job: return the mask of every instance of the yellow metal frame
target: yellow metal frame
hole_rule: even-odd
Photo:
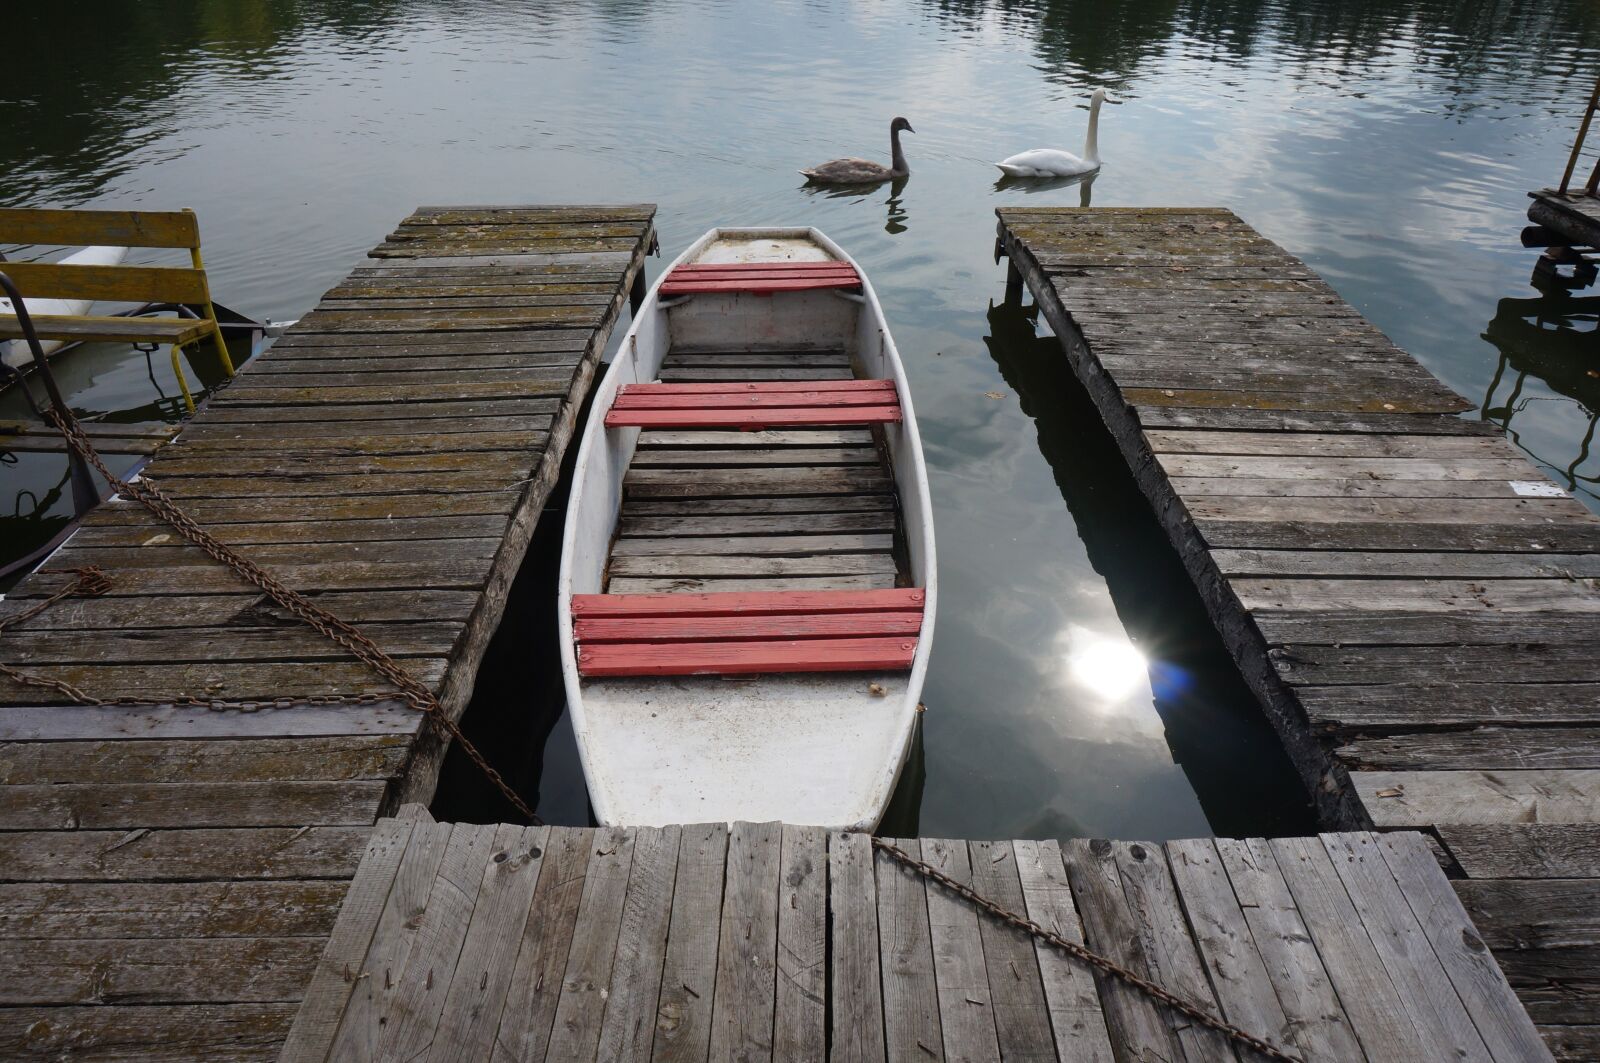
[[[230,381],[236,373],[218,321],[209,291],[209,282],[204,273],[204,265],[197,240],[196,245],[190,249],[192,267],[200,272],[205,289],[205,315],[211,326],[211,337],[227,377]],[[196,408],[179,360],[180,344],[172,347],[172,365],[188,409],[192,414]],[[194,213],[188,208],[184,208],[185,213]]]

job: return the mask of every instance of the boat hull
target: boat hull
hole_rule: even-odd
[[[887,805],[913,740],[933,629],[936,587],[931,511],[921,445],[905,374],[871,284],[862,273],[862,292],[800,291],[777,294],[721,293],[662,299],[659,282],[647,295],[599,388],[579,449],[563,544],[558,608],[567,698],[595,818],[608,826],[737,820],[777,820],[853,829],[872,829]],[[909,671],[597,679],[580,675],[573,646],[572,596],[605,591],[607,568],[623,497],[623,485],[641,434],[636,427],[605,428],[604,417],[623,385],[655,382],[672,349],[739,350],[820,347],[848,351],[856,377],[893,380],[902,409],[901,421],[881,426],[879,439],[892,472],[903,536],[902,580],[927,590],[923,625]],[[700,238],[662,274],[685,263],[854,260],[814,229],[717,229]]]

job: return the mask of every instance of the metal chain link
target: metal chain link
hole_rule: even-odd
[[[1300,1059],[1274,1044],[1217,1018],[1198,1006],[1082,945],[1065,939],[1037,923],[1010,911],[927,863],[917,859],[888,841],[873,837],[873,846],[922,876],[932,880],[999,920],[1045,942],[1103,973],[1124,982],[1158,1002],[1249,1048],[1264,1058],[1285,1063],[1303,1063]]]
[[[537,814],[463,734],[458,724],[447,715],[437,697],[421,682],[357,628],[316,605],[214,537],[145,477],[128,480],[110,472],[71,412],[51,408],[44,414],[62,433],[68,443],[124,496],[136,501],[214,559],[265,593],[279,606],[363,662],[398,689],[402,701],[426,715],[432,724],[457,745],[511,804],[533,824],[543,823]],[[106,704],[69,684],[0,665],[5,675],[25,685],[45,686],[86,705]],[[186,697],[175,699],[118,699],[117,704],[179,704],[187,706],[258,705],[262,702],[226,702]],[[390,700],[380,694],[346,697],[294,699],[298,703],[325,704]],[[81,569],[78,581],[10,623],[37,614],[86,583]],[[91,576],[87,585],[103,593],[110,583],[101,572],[96,584]]]

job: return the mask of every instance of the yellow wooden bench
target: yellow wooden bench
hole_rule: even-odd
[[[188,249],[191,267],[136,265],[89,265],[35,262],[0,261],[0,269],[10,277],[25,298],[86,300],[140,304],[179,304],[194,308],[199,317],[168,317],[32,315],[32,323],[40,340],[121,342],[171,345],[173,367],[189,409],[194,410],[193,399],[179,363],[179,352],[191,344],[211,341],[229,378],[235,371],[213,307],[201,256],[197,217],[192,211],[148,212],[0,208],[0,242],[52,246],[108,246]],[[0,313],[0,340],[24,338],[18,317]]]

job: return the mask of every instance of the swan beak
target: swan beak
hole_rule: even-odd
[[[905,127],[905,131],[915,133],[915,130],[908,122]]]

